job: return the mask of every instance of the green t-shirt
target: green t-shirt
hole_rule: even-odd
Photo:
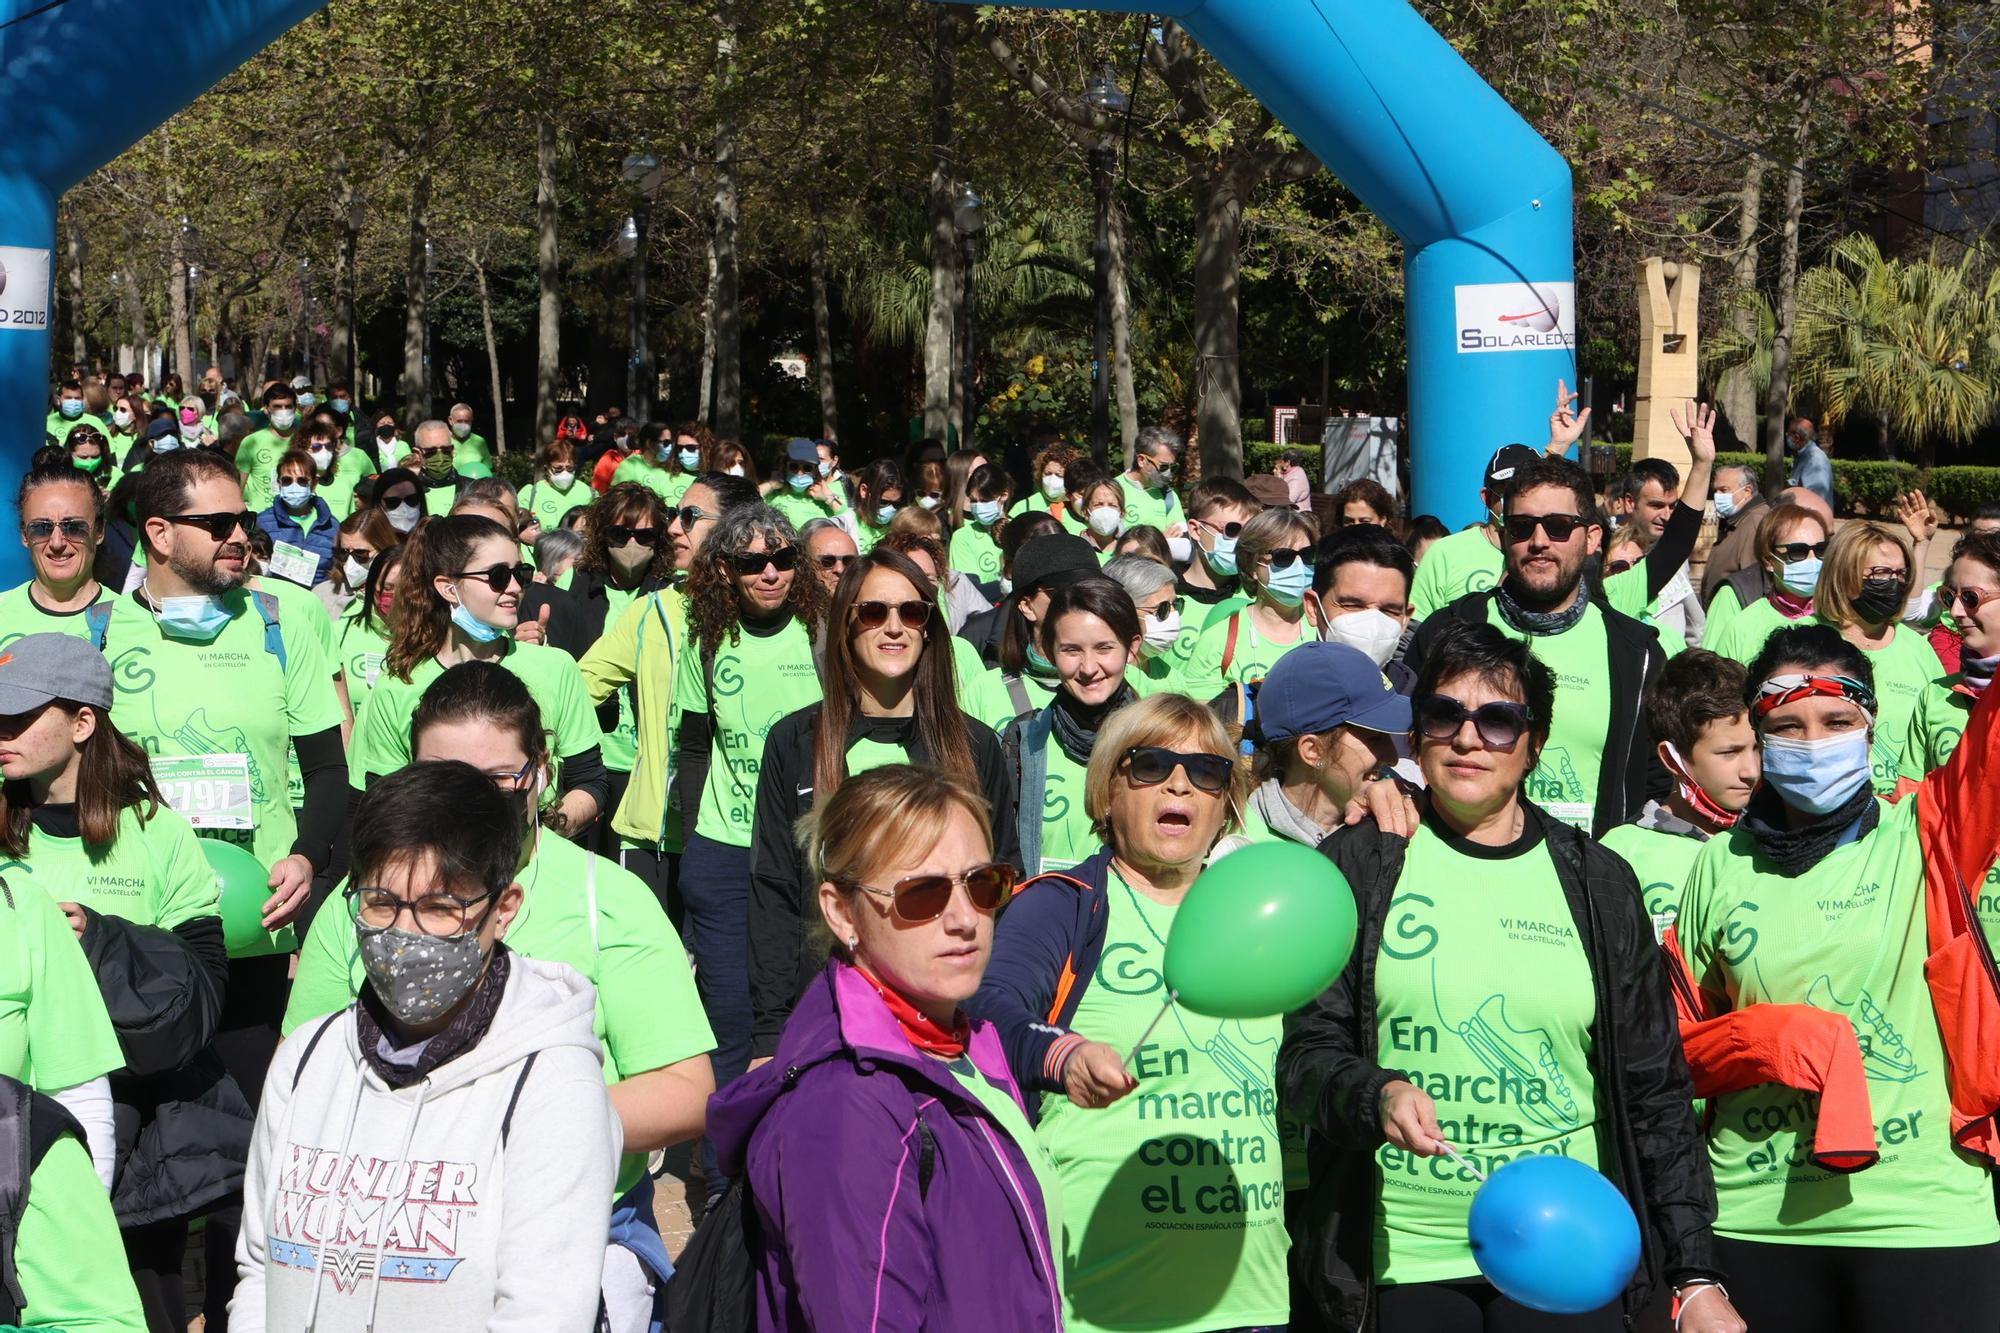
[[[1038,1131],[1062,1180],[1065,1324],[1074,1333],[1113,1329],[1171,1333],[1287,1324],[1289,1317],[1286,1228],[1275,1069],[1282,1019],[1217,1020],[1176,1005],[1155,1027],[1131,1063],[1137,1090],[1107,1108],[1082,1111],[1061,1094],[1044,1095]],[[1073,1030],[1120,1051],[1131,1050],[1162,1009],[1164,948],[1177,910],[1136,892],[1114,873],[1108,880],[1103,954],[1074,1015]]]
[[[1378,1037],[1384,1063],[1407,1070],[1410,1081],[1433,1098],[1443,1137],[1486,1173],[1527,1155],[1562,1155],[1595,1168],[1600,1157],[1590,1032],[1597,1009],[1591,969],[1545,841],[1526,848],[1487,848],[1441,836],[1426,823],[1410,841],[1375,972]],[[1447,1156],[1421,1157],[1384,1143],[1375,1153],[1381,1172],[1381,1205],[1375,1221],[1374,1261],[1377,1280],[1390,1283],[1447,1281],[1478,1276],[1465,1229],[1478,1180]]]
[[[1028,868],[1031,874],[1067,870],[1096,854],[1104,844],[1094,831],[1086,809],[1085,794],[1086,765],[1075,763],[1051,737],[1047,750],[1047,780],[1042,795],[1042,841],[1040,866]]]
[[[0,1074],[23,1081],[42,1091],[59,1091],[123,1068],[126,1062],[110,1022],[94,972],[63,913],[44,889],[24,882],[0,898]]]
[[[1953,1150],[1947,1069],[1923,962],[1927,954],[1923,858],[1914,799],[1895,805],[1880,803],[1880,823],[1870,835],[1834,850],[1806,873],[1787,878],[1759,856],[1752,835],[1741,827],[1711,840],[1695,860],[1676,925],[1691,972],[1714,1010],[1738,1010],[1759,1003],[1802,1004],[1848,1016],[1859,1038],[1881,1159],[1865,1171],[1842,1175],[1811,1162],[1817,1096],[1769,1082],[1712,1100],[1708,1148],[1719,1200],[1718,1235],[1776,1244],[1901,1248],[1986,1245],[2000,1238],[1989,1171]]]
[[[127,456],[140,437],[135,433],[122,433],[113,428],[105,433],[114,464],[121,468]]]
[[[1647,577],[1645,565],[1641,562],[1604,580],[1603,589],[1606,601],[1612,608],[1653,628],[1666,656],[1671,658],[1687,650],[1685,636],[1676,628],[1661,625],[1656,618],[1663,599],[1694,596],[1685,566],[1660,594],[1649,601],[1646,597]]]
[[[875,545],[887,535],[889,530],[887,525],[876,526],[856,515],[852,534],[856,542],[858,553],[864,555],[870,553]]]
[[[381,675],[390,643],[387,627],[379,613],[370,623],[362,616],[362,600],[358,595],[336,626],[335,668],[344,681],[350,705],[358,721],[365,702]]]
[[[327,505],[336,520],[344,521],[356,509],[355,492],[359,483],[375,473],[376,469],[365,452],[347,443],[337,449],[329,474],[317,484],[316,493]]]
[[[241,477],[246,509],[260,513],[271,506],[275,499],[275,470],[278,460],[296,444],[303,449],[303,437],[296,427],[290,436],[281,435],[271,429],[259,430],[244,438],[239,446],[235,462]]]
[[[1727,617],[1724,628],[1713,633],[1712,650],[1747,666],[1756,656],[1771,633],[1788,625],[1816,623],[1810,615],[1795,619],[1787,618],[1769,598],[1765,597]],[[1710,635],[1705,632],[1704,647],[1711,644]]]
[[[809,493],[795,492],[786,485],[766,498],[766,502],[784,516],[797,531],[816,519],[831,519],[844,511],[822,502]]]
[[[1042,1197],[1051,1254],[1056,1250],[1056,1241],[1063,1233],[1063,1203],[1061,1182],[1050,1154],[1028,1121],[1024,1109],[1011,1092],[993,1083],[964,1055],[942,1062],[954,1078],[1020,1150],[1034,1175]],[[1055,1276],[1060,1286],[1061,1276],[1059,1271]]]
[[[278,629],[285,651],[283,662],[267,646],[266,621],[245,589],[223,595],[232,617],[209,642],[171,637],[133,596],[119,599],[105,643],[118,698],[113,713],[121,731],[147,751],[156,775],[201,834],[247,846],[267,868],[291,852],[298,827],[286,774],[292,738],[338,728],[344,719],[323,645],[326,612],[309,590],[293,589],[312,606],[310,617],[284,609],[289,604],[281,596]]]
[[[634,453],[623,460],[613,473],[612,484],[637,483],[654,490],[668,506],[677,506],[694,481],[694,474],[670,471],[667,467],[650,463],[640,454]]]
[[[506,650],[498,663],[520,679],[539,707],[543,729],[554,731],[551,750],[558,759],[567,759],[602,745],[602,736],[583,678],[574,659],[560,649],[505,640]],[[359,710],[350,745],[349,772],[351,786],[362,791],[373,778],[399,771],[411,760],[410,722],[426,688],[446,670],[432,657],[414,667],[407,682],[384,670],[368,694],[365,707]],[[550,796],[563,790],[559,773]]]
[[[1691,835],[1664,832],[1628,823],[1607,830],[1600,842],[1628,862],[1640,884],[1643,901],[1656,930],[1656,940],[1675,924],[1683,892],[1695,859],[1706,842]]]
[[[1291,643],[1274,643],[1258,631],[1253,609],[1245,606],[1228,615],[1211,617],[1201,632],[1181,674],[1183,692],[1197,700],[1207,702],[1235,684],[1261,682],[1272,665],[1300,643],[1316,641],[1319,637],[1308,616],[1299,621],[1299,636]],[[1231,623],[1237,625],[1233,650],[1229,646]],[[1230,659],[1225,669],[1224,656]]]
[[[83,1142],[67,1135],[52,1145],[32,1174],[14,1255],[18,1278],[27,1303],[19,1314],[23,1328],[80,1333],[146,1333],[147,1321],[125,1255],[117,1219]]]
[[[454,438],[453,457],[455,470],[468,477],[478,478],[492,475],[492,453],[488,441],[476,432],[471,432],[462,440]]]
[[[1897,770],[1897,776],[1916,783],[1946,762],[1956,749],[1969,718],[1976,696],[1954,687],[1961,684],[1963,677],[1955,673],[1927,683],[1911,710]]]
[[[1710,651],[1717,651],[1723,635],[1743,609],[1734,586],[1725,580],[1717,589],[1714,596],[1705,609],[1706,618],[1700,647]]]
[[[70,612],[55,612],[44,609],[36,599],[34,582],[30,581],[0,593],[0,651],[20,638],[36,633],[60,633],[83,639],[91,638],[86,607]],[[100,585],[91,606],[115,599],[115,594]]]
[[[1607,726],[1614,705],[1609,692],[1609,647],[1603,615],[1590,603],[1574,626],[1560,634],[1531,636],[1506,625],[1495,603],[1488,608],[1488,621],[1511,638],[1528,642],[1535,656],[1548,666],[1556,679],[1554,711],[1549,737],[1537,766],[1526,781],[1529,798],[1557,819],[1589,833],[1592,829]]]
[[[1178,498],[1172,489],[1150,490],[1134,482],[1125,473],[1120,473],[1115,479],[1124,499],[1123,520],[1126,529],[1141,525],[1153,526],[1164,534],[1169,527],[1184,523],[1185,518]]]
[[[576,509],[586,508],[595,500],[595,493],[589,485],[580,480],[573,480],[567,490],[560,490],[544,478],[532,482],[518,494],[521,508],[534,513],[544,533],[559,529],[565,516]]]
[[[1029,512],[1043,512],[1052,514],[1062,525],[1064,530],[1074,535],[1083,535],[1087,528],[1087,523],[1077,519],[1070,514],[1066,504],[1063,513],[1056,513],[1048,499],[1038,490],[1033,494],[1015,503],[1008,511],[1009,517],[1018,517]]]
[[[90,849],[81,838],[58,837],[41,830],[31,831],[27,858],[0,860],[0,871],[11,884],[29,878],[58,902],[68,901],[141,925],[170,930],[199,916],[220,916],[218,882],[187,819],[163,806],[142,822],[140,807],[132,806],[121,812],[117,837],[108,848]]]
[[[1002,575],[1002,555],[997,537],[1001,524],[986,528],[969,519],[952,535],[949,556],[950,566],[978,582],[997,583]]]
[[[617,773],[630,774],[637,760],[638,733],[630,689],[620,689],[615,693],[617,720],[611,730],[602,734],[602,759],[606,768]],[[604,587],[607,604],[604,624],[614,626],[639,594],[637,589],[621,589],[607,582]]]
[[[1468,593],[1487,590],[1497,584],[1503,572],[1503,555],[1489,538],[1485,526],[1476,525],[1432,542],[1419,564],[1412,584],[1411,601],[1414,616],[1420,620]]]
[[[982,669],[962,707],[997,732],[1001,732],[1014,718],[1023,714],[1006,682],[1006,674],[1001,667]],[[1027,670],[1018,679],[1029,706],[1026,712],[1036,712],[1047,706],[1053,698],[1059,683],[1054,675],[1043,676]]]
[[[712,1051],[716,1045],[697,993],[682,942],[650,889],[633,874],[565,839],[544,833],[519,879],[526,895],[504,938],[509,948],[523,956],[572,966],[596,988],[594,1030],[604,1047],[604,1075],[608,1084]],[[336,894],[316,916],[303,947],[282,1025],[285,1035],[317,1017],[348,1007],[365,979],[352,914],[343,895]],[[647,1155],[627,1153],[621,1160],[618,1193],[630,1189],[643,1173]]]
[[[725,633],[713,657],[713,681],[704,676],[704,657],[690,625],[690,650],[679,655],[676,700],[685,715],[712,714],[711,761],[693,831],[715,842],[749,848],[757,785],[765,739],[778,720],[823,697],[809,635],[803,622],[790,616],[776,632],[760,635],[739,626],[734,638]]]

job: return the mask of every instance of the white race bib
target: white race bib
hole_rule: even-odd
[[[151,768],[167,805],[188,820],[196,829],[251,830],[255,828],[255,812],[252,802],[248,755],[241,753],[210,754],[151,757]]]

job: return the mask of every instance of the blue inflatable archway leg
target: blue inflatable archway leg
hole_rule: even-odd
[[[44,9],[46,0],[0,0],[0,86],[10,90],[0,108],[0,318],[0,440],[12,467],[0,482],[0,588],[24,581],[32,571],[17,537],[16,481],[42,440],[51,367],[52,256],[55,246],[56,204],[62,193],[136,142],[302,19],[324,6],[325,0],[72,0]],[[136,80],[122,61],[97,59],[106,32],[147,54],[150,74]]]
[[[1558,378],[1576,383],[1570,166],[1403,0],[1159,0],[1143,10],[1175,19],[1404,241],[1414,513],[1433,513],[1455,528],[1482,517],[1477,497],[1484,462],[1504,442],[1543,443]],[[1042,7],[1130,13],[1143,7],[1125,0],[1067,0]]]

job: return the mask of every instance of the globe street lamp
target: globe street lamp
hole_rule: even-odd
[[[975,291],[974,272],[978,240],[985,230],[984,202],[969,185],[963,186],[952,207],[953,223],[959,239],[962,283],[960,314],[960,329],[962,401],[959,450],[971,449],[978,400],[975,346]]]
[[[1089,151],[1096,210],[1093,249],[1093,361],[1091,411],[1093,450],[1100,462],[1108,457],[1109,439],[1110,217],[1117,151],[1108,132]],[[1107,64],[1086,85],[1085,102],[1103,118],[1114,119],[1124,116],[1131,104]]]

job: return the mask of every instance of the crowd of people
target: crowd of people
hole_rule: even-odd
[[[1180,437],[1148,427],[1122,467],[1047,430],[1015,447],[845,457],[836,441],[794,439],[773,459],[689,424],[566,417],[517,488],[463,406],[416,423],[300,377],[242,395],[213,369],[194,392],[124,374],[63,383],[18,497],[32,577],[0,605],[0,1324],[80,1330],[456,1328],[1476,1333],[2000,1330],[1998,875],[2000,738],[1986,690],[2000,661],[2000,507],[1981,511],[1928,579],[1937,516],[1915,492],[1882,518],[1836,517],[1815,473],[1778,495],[1716,458],[1712,409],[1676,412],[1691,465],[1642,458],[1603,493],[1570,457],[1588,418],[1559,385],[1546,442],[1503,445],[1474,479],[1484,521],[1453,533],[1373,480],[1311,479],[1297,450],[1264,476],[1189,478]],[[1296,1013],[1221,1020],[1162,1003],[1175,913],[1206,866],[1261,841],[1317,848],[1353,892],[1359,937],[1335,984]],[[1632,1205],[1642,1258],[1619,1300],[1580,1315],[1532,1311],[1484,1281],[1466,1223],[1482,1175],[1533,1154],[1600,1170]],[[693,1243],[671,1254],[654,1207],[666,1150],[692,1145]]]

